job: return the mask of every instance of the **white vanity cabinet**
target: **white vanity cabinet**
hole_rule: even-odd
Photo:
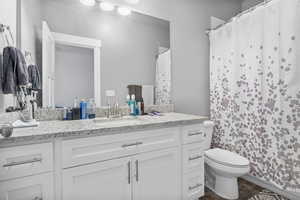
[[[53,200],[54,196],[53,195],[53,175],[52,171],[53,167],[53,151],[51,143],[46,143],[44,144],[40,144],[21,146],[0,149],[0,200]]]
[[[122,200],[145,200],[152,199],[179,200],[180,194],[180,175],[177,167],[178,165],[178,150],[174,147],[173,149],[169,149],[140,154],[140,155],[96,163],[67,169],[63,171],[63,200],[80,200],[84,199],[95,200],[101,199]]]
[[[36,144],[6,148],[0,148],[0,200],[97,200],[101,199],[110,200],[195,200],[204,195],[204,153],[206,137],[206,132],[201,123],[186,126],[139,131],[135,131],[128,133],[120,133],[72,139],[56,138],[50,143]]]
[[[180,200],[180,173],[179,128],[170,128],[168,129],[155,130],[108,136],[103,136],[91,138],[62,141],[62,148],[63,168],[62,177],[62,186],[63,200],[86,199],[92,200],[95,199],[130,200],[146,200],[151,199]]]

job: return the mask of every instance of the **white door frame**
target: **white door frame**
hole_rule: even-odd
[[[100,61],[101,51],[101,47],[102,45],[101,40],[94,39],[85,37],[81,37],[67,34],[52,32],[55,42],[55,44],[59,44],[78,47],[87,48],[92,49],[94,53],[94,94],[95,102],[97,107],[101,107],[101,65]]]

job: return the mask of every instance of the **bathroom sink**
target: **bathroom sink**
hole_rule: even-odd
[[[131,125],[138,124],[142,122],[142,120],[136,117],[130,116],[123,116],[125,117],[115,118],[98,118],[94,119],[94,121],[96,124],[103,125]]]

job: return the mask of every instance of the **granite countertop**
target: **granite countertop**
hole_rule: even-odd
[[[163,116],[150,116],[128,117],[122,120],[113,120],[109,121],[106,119],[98,119],[97,123],[93,120],[64,121],[41,121],[38,127],[26,128],[20,128],[14,129],[12,136],[8,138],[0,137],[0,148],[29,144],[46,142],[50,142],[57,138],[68,139],[84,137],[97,136],[115,134],[121,134],[136,131],[171,127],[192,124],[201,123],[209,118],[207,117],[175,113],[164,113]]]

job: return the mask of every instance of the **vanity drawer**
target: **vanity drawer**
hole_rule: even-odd
[[[126,134],[118,134],[107,136],[102,136],[78,139],[73,140],[63,141],[62,147],[63,161],[63,168],[67,168],[80,165],[86,164],[118,158],[131,155],[142,152],[153,151],[159,149],[169,148],[174,146],[179,145],[179,129],[171,128],[173,129],[161,129],[148,131],[128,133]]]
[[[53,183],[53,174],[51,173],[44,173],[42,174],[41,174],[30,176],[14,179],[6,181],[1,181],[0,184],[0,200],[53,200],[54,198]]]
[[[152,151],[169,148],[177,146],[181,145],[180,144],[180,129],[178,128],[170,128],[166,129],[160,129],[153,131],[148,131],[141,134],[138,140],[141,144],[137,146],[138,152],[139,153],[147,152]]]
[[[50,172],[53,168],[53,148],[51,143],[47,143],[43,144],[38,144],[32,145],[22,146],[7,148],[0,149],[0,181],[5,180],[37,174],[45,172]]]
[[[194,125],[186,126],[182,127],[183,140],[183,144],[188,144],[198,142],[204,142],[206,138],[206,131],[202,124],[198,124]]]
[[[196,170],[188,173],[184,174],[183,179],[183,200],[197,200],[201,197],[204,196],[204,172]]]
[[[203,172],[204,166],[204,152],[203,148],[204,148],[202,143],[194,143],[196,144],[191,144],[183,146],[183,171],[186,172],[191,171],[189,170],[195,169],[202,170]]]

